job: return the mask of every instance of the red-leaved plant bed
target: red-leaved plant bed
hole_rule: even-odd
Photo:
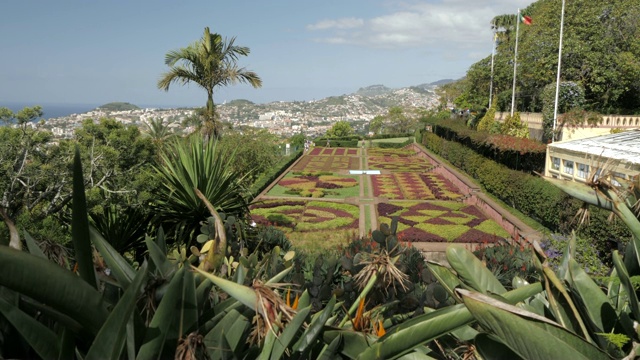
[[[397,233],[398,238],[403,241],[410,242],[447,242],[447,239],[441,237],[437,235],[423,231],[417,228],[411,227]]]
[[[251,219],[260,225],[272,225],[293,231],[299,231],[303,232],[320,230],[359,229],[359,207],[355,205],[322,201],[305,201],[297,202],[293,208],[291,206],[292,201],[269,200],[262,203],[261,207],[251,205]]]
[[[370,169],[379,170],[385,170],[403,172],[427,172],[432,170],[433,166],[425,159],[418,157],[402,157],[380,156],[368,156],[368,165]]]
[[[257,202],[249,206],[250,209],[254,209],[263,208],[263,209],[276,207],[289,206],[302,206],[306,204],[306,203],[307,202],[303,201],[281,200],[283,201],[271,202],[272,201],[264,202]]]
[[[483,242],[487,241],[494,242],[509,237],[509,233],[493,221],[489,219],[479,210],[472,205],[448,201],[420,202],[399,202],[381,203],[377,204],[378,218],[378,223],[386,223],[390,224],[393,217],[398,217],[398,236],[402,235],[403,240],[418,242]]]
[[[494,243],[503,240],[503,238],[495,235],[486,233],[475,229],[471,229],[453,241],[459,243]]]
[[[360,168],[360,160],[358,157],[346,156],[314,156],[310,154],[301,158],[292,169],[293,171],[300,172],[336,172],[341,170],[358,169]]]

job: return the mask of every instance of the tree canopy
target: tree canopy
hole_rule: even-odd
[[[574,82],[585,89],[585,109],[608,113],[637,113],[640,108],[640,44],[640,3],[633,0],[595,1],[577,0],[566,2],[563,42],[561,81]],[[532,17],[534,23],[529,26],[524,25],[519,27],[518,61],[516,88],[516,111],[541,111],[543,107],[542,94],[544,87],[556,81],[561,8],[561,1],[538,0],[521,12]],[[515,40],[515,14],[497,15],[489,25],[497,32],[497,44],[494,62],[494,77],[493,84],[499,111],[510,108],[513,76],[513,63]],[[454,96],[454,103],[477,109],[488,108],[491,73],[491,55],[470,66],[465,78],[455,84],[447,85],[445,94]]]

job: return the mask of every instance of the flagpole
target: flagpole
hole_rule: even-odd
[[[514,63],[513,82],[512,93],[511,114],[512,118],[514,114],[515,98],[516,79],[517,63],[518,41],[519,26],[520,20],[520,9],[518,9],[516,20],[516,39],[515,44]]]
[[[491,108],[492,104],[493,82],[494,78],[494,58],[495,54],[496,42],[497,33],[494,33],[494,35],[492,45],[491,69],[490,88],[489,104],[489,108]]]
[[[558,110],[559,87],[561,71],[561,60],[562,52],[563,32],[564,14],[565,6],[565,0],[563,0],[562,3],[560,33],[558,59],[557,75],[556,86],[555,99],[554,110],[553,125],[552,142],[554,142],[556,137],[557,116]]]

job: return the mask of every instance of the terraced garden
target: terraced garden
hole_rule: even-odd
[[[426,160],[416,155],[413,150],[372,148],[366,149],[316,147],[303,156],[251,205],[252,218],[256,223],[273,225],[283,230],[294,244],[312,251],[333,248],[358,235],[363,236],[383,223],[390,223],[393,216],[398,218],[398,235],[401,240],[417,243],[490,243],[509,237],[509,233],[474,206],[463,202],[466,197],[450,181],[434,171],[434,166]],[[349,175],[349,170],[379,170],[379,175]]]

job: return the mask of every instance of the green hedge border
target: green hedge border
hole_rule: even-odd
[[[257,196],[264,190],[273,182],[284,172],[298,159],[302,156],[304,152],[303,150],[299,150],[293,154],[288,158],[282,160],[273,167],[270,172],[264,174],[257,179],[253,184],[250,189],[251,201]]]
[[[574,216],[583,203],[566,194],[542,178],[520,171],[513,170],[481,155],[459,143],[443,139],[435,134],[425,131],[422,135],[422,144],[429,150],[439,156],[478,181],[485,190],[505,203],[537,221],[547,228],[554,232],[567,233],[576,227]],[[627,241],[631,236],[630,232],[618,222],[611,223],[607,221],[609,212],[593,207],[589,207],[591,218],[588,226],[583,226],[578,229],[578,234],[592,240],[601,248],[608,246],[606,242]]]

